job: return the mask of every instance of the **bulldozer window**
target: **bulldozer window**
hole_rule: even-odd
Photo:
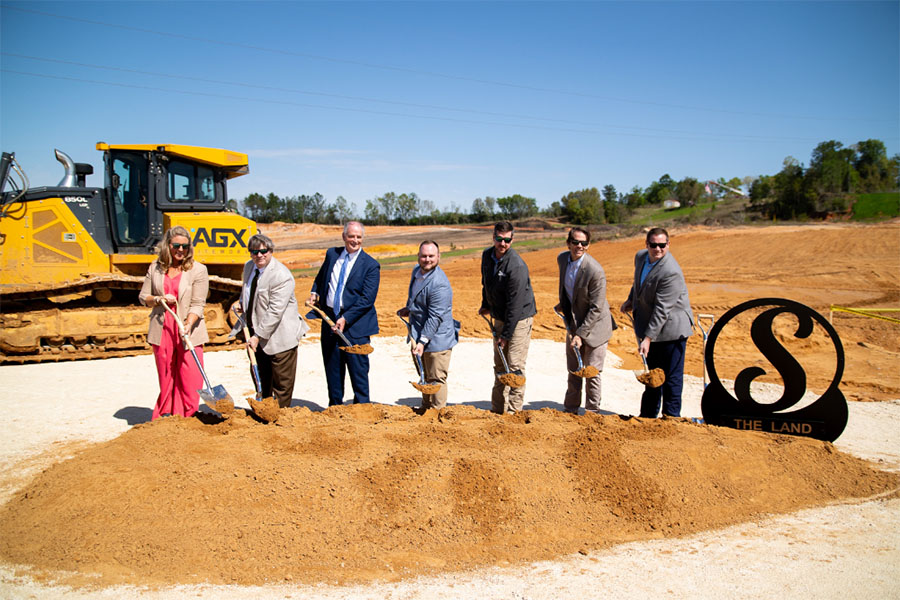
[[[216,198],[215,172],[209,167],[174,160],[170,160],[168,164],[168,199],[172,202],[188,202],[205,201],[214,202]]]
[[[113,163],[113,173],[112,182],[114,186],[114,203],[116,234],[119,243],[126,244],[142,243],[148,236],[148,190],[146,181],[147,175],[147,163],[145,158],[136,154],[116,157]]]

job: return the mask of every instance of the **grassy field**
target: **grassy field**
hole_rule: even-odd
[[[894,192],[883,193],[861,194],[853,205],[852,212],[852,219],[858,221],[872,221],[885,219],[900,216],[900,193]]]

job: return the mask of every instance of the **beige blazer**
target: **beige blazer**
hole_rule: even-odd
[[[253,312],[253,324],[254,334],[259,338],[259,347],[266,355],[274,355],[296,347],[309,328],[305,321],[300,318],[298,305],[295,295],[295,281],[290,270],[273,256],[257,282],[256,295]],[[255,265],[251,259],[244,265],[242,280],[245,286],[255,271]]]
[[[195,261],[191,269],[182,272],[177,295],[176,312],[183,323],[190,312],[200,317],[190,334],[190,340],[194,346],[209,342],[209,338],[204,318],[204,309],[209,287],[208,269],[204,265]],[[146,301],[149,296],[164,296],[164,282],[165,272],[155,259],[150,265],[139,295],[140,302],[146,305]],[[150,316],[150,322],[147,339],[151,345],[160,345],[166,311],[163,306],[154,306]]]
[[[599,262],[586,253],[576,276],[572,301],[570,302],[565,290],[564,282],[570,254],[566,251],[558,255],[559,279],[559,300],[568,328],[577,335],[590,347],[597,347],[608,342],[617,326],[612,317],[606,295],[606,284],[605,273]]]

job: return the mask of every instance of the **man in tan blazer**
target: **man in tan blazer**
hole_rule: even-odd
[[[258,365],[263,397],[274,396],[280,407],[285,408],[291,405],[297,365],[297,350],[299,341],[308,330],[308,326],[300,317],[294,292],[295,286],[293,275],[287,267],[273,256],[275,245],[270,238],[261,233],[251,237],[247,244],[252,258],[245,264],[242,277],[244,285],[240,302],[251,335],[247,342],[248,347],[255,352]]]
[[[558,255],[559,277],[559,304],[554,308],[564,316],[567,328],[566,349],[568,376],[568,387],[564,401],[565,411],[577,414],[581,404],[582,381],[586,381],[585,410],[595,412],[600,411],[601,395],[601,380],[600,375],[586,380],[570,373],[578,369],[574,348],[579,348],[585,366],[592,365],[602,372],[609,340],[616,325],[611,315],[606,297],[606,283],[604,270],[600,264],[586,252],[590,241],[590,234],[586,229],[575,227],[569,231],[567,242],[568,250]]]

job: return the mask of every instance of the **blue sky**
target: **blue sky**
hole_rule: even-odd
[[[467,211],[476,197],[524,194],[545,207],[570,191],[613,184],[620,192],[648,185],[666,172],[672,177],[725,178],[777,173],[788,155],[806,164],[814,145],[833,138],[847,145],[872,138],[884,141],[890,156],[900,151],[900,3],[896,2],[627,2],[437,2],[1,2],[0,9],[0,142],[4,151],[14,151],[34,185],[55,185],[63,175],[52,148],[101,168],[96,143],[175,143],[226,148],[250,154],[250,174],[230,182],[231,197],[273,192],[281,196],[320,193],[331,201],[341,194],[362,212],[366,201],[388,192],[414,192],[444,210],[453,204]],[[93,175],[88,185],[102,186],[102,177]]]

